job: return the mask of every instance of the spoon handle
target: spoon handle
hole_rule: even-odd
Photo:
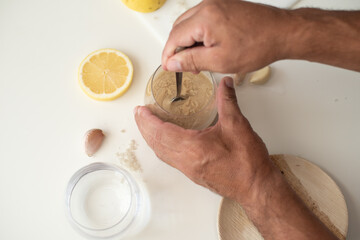
[[[180,97],[182,85],[182,74],[184,73],[180,72],[176,72],[176,86],[177,92],[176,97]]]

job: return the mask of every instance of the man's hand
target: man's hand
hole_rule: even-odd
[[[188,71],[197,72],[204,70],[226,73],[247,73],[261,68],[278,60],[287,59],[299,59],[323,63],[353,70],[360,71],[360,11],[330,11],[308,8],[292,10],[287,10],[239,0],[203,0],[201,3],[186,12],[176,20],[162,54],[162,65],[165,70],[174,71]],[[176,47],[189,47],[201,41],[204,45],[185,49],[179,53],[175,53]]]
[[[337,240],[327,229],[306,207],[291,189],[283,178],[279,170],[271,164],[267,150],[263,142],[253,130],[247,120],[240,111],[237,102],[232,79],[226,76],[221,82],[217,94],[217,101],[219,120],[216,125],[201,131],[184,129],[168,122],[164,122],[151,113],[147,107],[136,107],[134,111],[137,124],[141,133],[148,144],[160,159],[181,171],[193,181],[221,195],[234,199],[240,203],[249,217],[265,239],[291,240],[307,240],[311,239],[326,240]]]
[[[229,73],[234,72],[248,72],[256,70],[282,58],[286,40],[289,29],[285,28],[288,21],[288,11],[272,7],[236,0],[219,1],[217,0],[204,0],[198,5],[186,12],[176,20],[163,52],[162,59],[162,64],[165,70],[176,71],[188,71],[197,72],[201,70],[209,70],[217,72]],[[191,48],[175,54],[175,49],[180,46],[185,47],[191,46],[197,42],[203,42],[204,46]]]
[[[148,144],[160,159],[183,172],[188,177],[196,183],[222,195],[241,201],[246,198],[251,198],[252,190],[262,183],[268,175],[273,169],[269,159],[269,156],[265,145],[258,135],[254,132],[246,118],[241,113],[237,103],[235,92],[233,88],[233,80],[227,76],[220,84],[217,94],[217,102],[219,119],[216,125],[201,131],[193,130],[187,130],[167,122],[163,122],[151,113],[149,109],[145,107],[137,107],[135,110],[135,118],[140,131]]]

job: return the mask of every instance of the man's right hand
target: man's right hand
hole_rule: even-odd
[[[176,20],[162,54],[162,65],[165,70],[174,71],[186,71],[197,72],[204,70],[226,73],[245,73],[257,70],[278,60],[285,59],[298,59],[312,61],[354,70],[360,71],[360,11],[330,11],[307,8],[292,10],[287,10],[239,0],[203,0],[200,4],[189,10]],[[202,42],[204,46],[189,48],[175,54],[176,47],[189,47],[198,42]]]
[[[188,71],[197,72],[203,70],[207,70],[226,73],[237,72],[248,72],[256,70],[273,62],[282,58],[284,46],[284,40],[289,30],[284,28],[288,17],[287,10],[278,9],[273,7],[236,0],[219,1],[217,0],[204,0],[200,4],[189,10],[179,17],[175,22],[163,52],[162,59],[162,64],[165,70],[176,71]],[[174,50],[178,47],[189,47],[197,42],[201,42],[205,45],[186,49],[176,54]]]

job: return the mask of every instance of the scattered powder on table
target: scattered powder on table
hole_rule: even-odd
[[[119,161],[122,166],[128,168],[128,169],[133,171],[142,172],[142,168],[140,164],[137,159],[136,155],[135,154],[135,150],[137,149],[138,145],[135,141],[136,140],[131,140],[129,144],[125,147],[123,151],[117,152],[116,155]]]

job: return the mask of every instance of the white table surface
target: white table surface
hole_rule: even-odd
[[[216,220],[220,197],[213,193],[193,183],[176,170],[159,161],[138,132],[132,113],[134,106],[142,104],[145,85],[150,75],[160,63],[162,45],[137,17],[118,0],[76,0],[51,1],[45,0],[21,1],[1,0],[0,6],[0,239],[84,239],[68,225],[64,212],[64,193],[67,182],[73,173],[82,167],[96,161],[117,162],[116,153],[133,139],[139,144],[136,154],[143,168],[141,176],[147,185],[152,204],[152,216],[148,226],[136,239],[202,239],[217,240]],[[360,73],[302,61],[281,61],[272,65],[274,73],[270,82],[263,86],[253,86],[246,84],[237,90],[239,103],[244,114],[248,117],[254,128],[265,141],[271,153],[283,153],[301,156],[317,164],[335,180],[344,193],[349,210],[349,240],[360,240],[360,184]],[[133,61],[135,72],[132,86],[125,95],[112,102],[98,102],[87,97],[80,89],[77,82],[77,69],[82,59],[93,50],[110,47],[118,49],[126,53]],[[102,128],[107,135],[101,150],[92,158],[86,156],[83,149],[83,135],[89,128]]]

